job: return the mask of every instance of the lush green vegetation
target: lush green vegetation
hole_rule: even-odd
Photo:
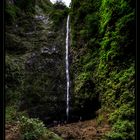
[[[47,129],[44,124],[40,119],[36,118],[29,118],[28,114],[25,112],[21,112],[17,111],[17,108],[13,106],[9,107],[7,107],[6,110],[6,124],[12,125],[16,125],[15,124],[19,127],[20,139],[23,140],[49,140],[47,139],[52,140],[63,140],[63,139],[59,137],[59,136],[52,132]]]
[[[54,27],[57,31],[60,27],[61,29],[61,26],[63,26],[62,22],[64,18],[65,20],[68,14],[68,10],[69,10],[64,3],[60,1],[55,1],[57,2],[53,4],[53,8],[50,13],[50,16],[51,18],[54,22]]]
[[[108,135],[107,133],[106,139],[113,140],[126,140],[135,139],[134,124],[135,108],[134,110],[135,102],[134,86],[135,72],[135,6],[135,2],[130,0],[128,1],[123,0],[119,1],[109,0],[104,0],[100,1],[96,0],[83,0],[81,1],[73,0],[71,6],[71,27],[72,49],[71,53],[74,54],[73,58],[73,62],[71,65],[71,72],[73,76],[73,95],[76,99],[75,100],[75,105],[78,102],[79,105],[86,106],[85,100],[87,102],[97,97],[103,111],[104,112],[109,112],[109,119],[112,126],[112,130]],[[93,113],[95,110],[94,103],[92,107]],[[91,91],[91,87],[93,88]]]
[[[104,139],[109,140],[135,140],[135,131],[134,129],[135,123],[134,119],[135,115],[135,86],[135,30],[135,1],[129,0],[128,1],[124,0],[117,1],[113,0],[72,0],[71,7],[69,10],[60,0],[53,5],[49,0],[39,0],[35,2],[34,0],[17,0],[14,2],[7,0],[5,12],[6,16],[6,35],[5,39],[6,55],[5,59],[6,67],[6,73],[5,78],[6,82],[5,86],[6,90],[6,124],[13,124],[18,121],[22,124],[20,125],[22,137],[26,140],[39,139],[43,140],[48,139],[57,140],[62,139],[48,130],[40,120],[43,120],[46,126],[54,121],[64,121],[66,117],[65,111],[66,107],[65,95],[66,91],[65,66],[65,45],[66,19],[68,14],[70,14],[70,24],[71,28],[70,37],[70,67],[71,86],[70,93],[70,119],[74,119],[79,120],[79,118],[86,119],[97,117],[97,121],[99,125],[105,120],[109,121],[112,128],[110,132],[105,135]],[[96,113],[99,109],[101,110],[98,117]]]
[[[43,122],[36,118],[32,119],[34,118],[29,119],[28,117],[22,116],[21,118],[20,131],[22,135],[22,139],[29,140],[39,140],[37,139],[42,140],[64,140],[62,139],[57,135],[45,128],[44,124],[43,123]]]

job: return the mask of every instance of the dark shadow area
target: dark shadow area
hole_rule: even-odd
[[[70,113],[69,122],[74,122],[87,120],[92,119],[96,117],[96,113],[95,112],[99,109],[101,108],[101,104],[99,100],[99,97],[97,96],[91,100],[89,100],[87,99],[82,107],[79,107],[71,108]]]

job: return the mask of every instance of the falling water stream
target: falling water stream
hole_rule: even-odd
[[[66,98],[67,96],[66,103],[66,111],[67,121],[69,117],[69,89],[70,85],[69,78],[69,57],[68,59],[69,52],[69,48],[68,50],[69,46],[69,14],[67,18],[66,33],[66,73],[67,87],[67,92],[66,96],[67,94]]]

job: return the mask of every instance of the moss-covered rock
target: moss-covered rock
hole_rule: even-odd
[[[10,26],[10,24],[6,25],[6,74],[6,90],[7,102],[8,104],[17,105],[18,110],[26,110],[31,117],[39,117],[43,120],[47,122],[52,122],[57,119],[65,119],[65,94],[66,90],[65,75],[65,37],[67,10],[66,6],[62,4],[57,3],[60,6],[54,5],[47,0],[41,0],[40,3],[38,2],[34,5],[30,5],[33,1],[28,5],[31,9],[27,10],[22,7],[26,2],[21,1],[16,3],[11,3],[10,7],[11,6],[17,7],[23,12],[20,14],[15,12],[15,19]],[[56,25],[56,20],[57,19],[53,18],[58,11],[59,14],[60,10],[62,14],[58,17],[62,19],[58,20]],[[21,16],[16,16],[17,13]],[[61,9],[61,5],[64,7]],[[34,11],[31,10],[33,7]]]

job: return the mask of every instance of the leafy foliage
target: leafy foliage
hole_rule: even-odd
[[[45,131],[45,127],[43,123],[44,122],[42,122],[39,120],[34,118],[34,119],[32,118],[30,119],[24,116],[22,116],[20,121],[21,123],[21,133],[23,137],[24,140],[37,140],[43,135]]]
[[[17,111],[17,107],[15,106],[7,106],[6,109],[5,117],[6,121],[6,124],[13,124],[20,120],[20,119],[24,114],[24,116],[28,116],[26,112],[25,111],[21,112],[19,112]]]
[[[22,136],[22,139],[27,140],[47,140],[45,139],[54,140],[61,140],[63,139],[59,137],[59,136],[52,132],[48,130],[45,126],[42,121],[36,118],[30,118],[23,116],[20,119],[20,132]]]
[[[6,23],[10,23],[10,24],[14,22],[16,18],[17,14],[18,9],[19,11],[18,7],[17,7],[11,3],[10,4],[7,0],[6,2],[5,15],[6,19]]]
[[[62,27],[62,20],[66,18],[68,14],[68,9],[64,3],[60,1],[57,1],[53,6],[52,11],[51,9],[50,16],[52,20],[53,20],[55,29],[59,29],[60,27],[61,25]]]
[[[113,125],[112,130],[113,131],[107,134],[106,135],[107,138],[105,139],[110,140],[119,140],[117,139],[122,140],[127,140],[125,139],[131,140],[129,139],[134,140],[135,138],[135,133],[134,126],[134,122],[132,121],[124,120],[126,121],[119,120]],[[129,132],[129,136],[128,134]]]
[[[35,1],[35,6],[39,6],[44,12],[44,13],[48,14],[52,9],[52,5],[53,7],[52,3],[48,0],[39,0]]]
[[[100,125],[101,125],[101,124],[104,120],[104,116],[101,114],[100,113],[97,119],[97,124]]]
[[[99,0],[85,1],[86,0],[81,1],[73,0],[71,6],[71,39],[72,49],[71,53],[74,54],[71,70],[71,74],[73,75],[73,89],[73,95],[76,99],[81,98],[84,100],[90,100],[98,95],[99,95],[99,99],[97,98],[101,104],[102,109],[110,114],[109,118],[112,126],[112,130],[106,139],[134,139],[134,104],[135,100],[134,87],[135,69],[134,71],[135,51],[135,21],[134,6],[131,0],[128,2],[124,0],[117,1],[111,0],[107,0],[97,1]],[[90,79],[94,86],[92,91],[88,90],[91,89],[87,84],[87,79]],[[84,105],[84,102],[79,102],[79,104]],[[87,91],[85,96],[84,92]],[[128,130],[130,127],[130,131]]]
[[[7,107],[6,110],[6,114],[5,112],[6,116],[5,114],[6,118],[6,123],[13,123],[16,119],[16,111],[15,107],[11,106],[13,107]]]
[[[24,76],[23,67],[20,62],[23,60],[19,58],[20,59],[13,59],[12,57],[6,56],[6,76],[5,74],[6,83],[5,88],[6,86],[6,98],[7,104],[13,104],[14,102],[14,105],[18,102],[22,93],[23,89],[22,90],[23,86],[23,81],[24,77],[23,79]]]

